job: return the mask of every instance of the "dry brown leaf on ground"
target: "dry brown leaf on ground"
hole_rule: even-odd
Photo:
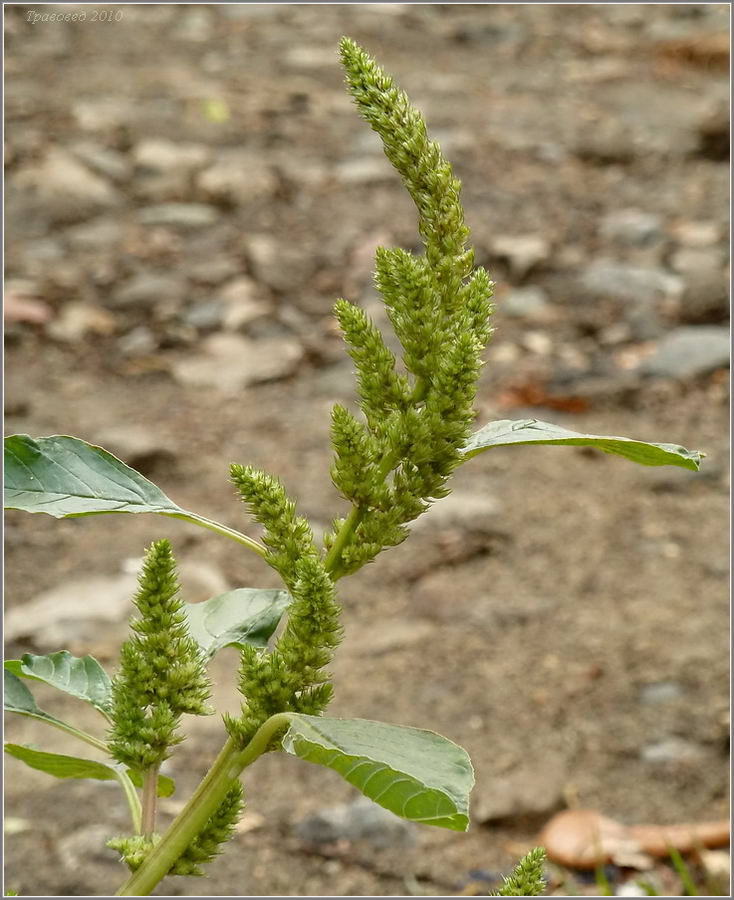
[[[667,857],[671,847],[682,853],[688,853],[699,847],[718,847],[727,845],[729,840],[729,821],[667,826],[648,825],[626,826],[593,810],[574,809],[560,812],[545,825],[538,838],[538,843],[544,847],[550,860],[570,868],[591,869],[598,865],[611,862],[621,866],[643,869],[651,868],[653,857]]]

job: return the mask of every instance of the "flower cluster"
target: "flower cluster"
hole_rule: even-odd
[[[243,648],[240,675],[240,688],[245,700],[240,718],[226,717],[229,734],[244,747],[263,723],[272,715],[286,710],[318,715],[325,709],[333,693],[326,668],[341,638],[340,609],[335,598],[334,585],[316,548],[310,528],[304,519],[296,515],[295,506],[278,480],[254,469],[235,465],[231,469],[232,479],[252,513],[265,529],[263,541],[268,548],[267,561],[280,573],[292,596],[286,627],[271,653],[261,651],[248,645]]]
[[[424,118],[406,96],[360,47],[345,37],[340,46],[349,89],[362,115],[382,138],[385,154],[399,173],[417,208],[426,253],[420,257],[399,249],[377,249],[375,283],[387,306],[390,321],[402,345],[405,374],[398,371],[396,361],[377,328],[360,309],[341,299],[334,309],[356,367],[359,401],[366,420],[363,424],[339,405],[332,412],[332,440],[336,452],[331,476],[340,493],[354,505],[356,513],[346,520],[338,519],[326,541],[330,571],[336,577],[353,572],[386,548],[405,540],[408,524],[425,510],[431,501],[446,494],[446,480],[460,460],[460,451],[469,434],[482,353],[490,336],[492,284],[484,268],[473,269],[473,251],[465,246],[469,235],[460,201],[460,184],[436,143],[428,139]]]
[[[115,759],[135,770],[143,772],[158,765],[170,755],[171,748],[182,740],[177,732],[181,714],[207,715],[213,713],[207,703],[211,691],[203,653],[188,632],[183,601],[179,598],[174,559],[169,541],[161,540],[152,545],[146,555],[139,579],[139,589],[134,599],[141,616],[131,624],[134,635],[122,646],[120,669],[112,684],[111,726],[108,743],[109,750]]]

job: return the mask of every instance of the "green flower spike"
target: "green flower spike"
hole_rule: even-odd
[[[158,765],[170,755],[171,748],[182,740],[177,731],[182,714],[206,715],[213,713],[207,703],[211,691],[203,654],[188,632],[183,603],[179,596],[173,555],[169,541],[161,540],[152,545],[146,555],[139,581],[140,586],[134,602],[141,615],[130,625],[135,634],[122,646],[120,669],[112,684],[112,723],[108,743],[110,753],[120,762],[138,771],[144,772]]]

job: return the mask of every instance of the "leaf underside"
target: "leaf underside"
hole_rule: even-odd
[[[534,419],[521,420],[499,420],[488,424],[473,434],[462,449],[465,457],[470,458],[495,447],[526,444],[585,446],[596,448],[603,452],[620,456],[642,465],[653,466],[671,465],[698,471],[702,454],[674,444],[644,442],[623,437],[582,434],[559,426]]]
[[[43,682],[87,702],[105,714],[109,712],[111,683],[107,673],[93,656],[76,657],[65,650],[46,655],[25,654],[21,660],[7,660],[4,664],[5,669],[17,676]]]
[[[40,709],[37,705],[31,692],[19,677],[10,670],[5,670],[4,675],[4,710],[38,719],[47,723],[65,725],[62,721]]]
[[[466,831],[469,823],[468,810],[469,795],[474,779],[471,763],[467,754],[461,747],[433,732],[359,719],[334,719],[292,714],[289,728],[282,740],[283,749],[305,760],[333,769],[372,800],[402,818],[459,831]]]

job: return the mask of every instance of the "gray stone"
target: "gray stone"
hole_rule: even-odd
[[[218,211],[214,206],[198,203],[185,203],[167,203],[148,206],[141,208],[138,213],[138,220],[142,225],[177,227],[187,229],[201,228],[215,224],[221,218]]]
[[[544,817],[562,808],[564,804],[564,791],[567,774],[565,765],[560,759],[524,769],[512,771],[502,776],[492,777],[478,783],[475,790],[474,815],[478,822],[485,823]]]
[[[600,234],[603,238],[619,244],[638,245],[650,244],[660,240],[663,236],[662,227],[662,220],[659,215],[642,211],[638,209],[626,209],[608,214],[602,221],[600,227]]]
[[[548,318],[551,309],[546,291],[537,286],[528,286],[511,290],[506,294],[498,298],[496,302],[500,311],[509,316],[525,319],[531,321],[542,321]]]
[[[694,221],[683,221],[678,223],[673,230],[673,236],[680,245],[688,247],[704,247],[716,244],[721,240],[722,230],[717,222],[709,220],[696,220]]]
[[[82,142],[77,144],[72,148],[75,156],[85,165],[98,174],[115,182],[124,183],[131,177],[132,168],[127,158],[120,153],[93,142]]]
[[[111,868],[119,866],[119,855],[105,846],[110,836],[109,825],[93,824],[71,832],[60,839],[57,846],[57,850],[65,868],[73,872],[77,872],[82,869],[92,860],[109,864]]]
[[[68,228],[64,232],[64,236],[73,246],[85,249],[94,249],[101,248],[118,243],[123,237],[123,228],[121,224],[113,219],[105,216]]]
[[[244,387],[288,377],[294,373],[303,356],[303,348],[299,342],[288,339],[275,338],[253,341],[236,334],[213,334],[202,342],[202,354],[183,356],[172,364],[173,376],[182,384],[188,385],[219,388],[223,393],[236,393]]]
[[[184,311],[182,318],[185,324],[189,325],[201,330],[215,330],[220,328],[222,324],[225,308],[224,303],[217,298],[198,301]]]
[[[119,338],[117,343],[120,351],[123,355],[128,356],[150,353],[157,349],[158,342],[150,328],[144,325],[139,325]]]
[[[390,166],[383,157],[373,156],[367,156],[345,160],[337,164],[334,171],[337,178],[347,184],[368,184],[391,179],[393,174]]]
[[[607,259],[598,259],[587,267],[581,274],[581,285],[589,294],[605,299],[621,300],[635,303],[663,298],[680,298],[683,286],[682,280],[674,274],[662,268],[634,266]]]
[[[299,839],[316,844],[324,844],[340,840],[355,841],[367,841],[377,847],[384,848],[399,846],[410,846],[416,842],[416,826],[381,807],[366,798],[359,798],[353,802],[325,808],[297,823],[294,830]]]
[[[455,490],[447,497],[436,501],[429,510],[413,523],[411,529],[413,533],[444,530],[457,527],[464,530],[480,532],[497,527],[497,515],[501,512],[502,505],[496,498],[481,492],[471,492],[464,490]]]
[[[689,741],[676,737],[649,743],[642,748],[640,755],[642,761],[655,765],[662,765],[679,763],[684,764],[699,764],[705,756],[703,748]]]
[[[114,316],[110,312],[95,305],[80,301],[73,301],[65,303],[57,317],[46,328],[46,333],[52,338],[63,342],[74,343],[82,339],[88,334],[110,335],[114,332],[116,324]]]
[[[41,162],[21,169],[13,177],[12,186],[24,192],[28,207],[48,216],[52,221],[59,223],[82,221],[103,210],[120,204],[121,198],[108,182],[92,172],[64,150],[52,147]]]
[[[5,636],[8,641],[32,638],[37,647],[52,651],[62,647],[79,647],[99,636],[97,632],[101,623],[116,623],[124,621],[133,609],[131,599],[137,588],[137,577],[130,572],[116,575],[91,576],[66,582],[43,592],[27,603],[9,610],[5,619]]]
[[[198,176],[197,185],[205,199],[218,203],[244,206],[254,201],[271,197],[278,185],[277,178],[262,157],[253,155],[241,150],[222,151],[218,156],[216,162]]]
[[[729,365],[730,349],[729,329],[724,326],[693,326],[677,328],[660,340],[654,354],[643,361],[639,370],[643,375],[684,379],[693,378],[706,374]]]
[[[125,425],[107,427],[95,433],[95,442],[116,456],[127,464],[144,474],[154,466],[159,463],[171,464],[175,459],[175,455],[171,447],[159,438],[156,433],[141,425],[129,424]]]
[[[211,152],[207,146],[186,142],[175,142],[160,138],[145,139],[137,144],[133,151],[133,159],[137,167],[159,173],[166,173],[172,170],[194,171],[205,166],[211,157]]]
[[[436,633],[436,624],[416,617],[409,619],[391,619],[373,624],[366,628],[352,628],[347,635],[342,647],[345,656],[377,656],[420,644]]]
[[[646,705],[658,705],[670,702],[678,699],[683,694],[679,683],[672,681],[662,681],[660,682],[654,682],[643,686],[640,692],[640,702]]]
[[[153,309],[156,304],[166,301],[172,301],[181,303],[185,300],[187,289],[186,281],[173,273],[160,273],[142,272],[133,276],[118,289],[112,296],[112,304],[117,307],[142,307]]]
[[[548,259],[550,252],[550,244],[540,235],[529,234],[531,235],[500,235],[492,241],[490,249],[492,254],[497,258],[507,262],[512,276],[519,279],[523,277],[540,263]]]

